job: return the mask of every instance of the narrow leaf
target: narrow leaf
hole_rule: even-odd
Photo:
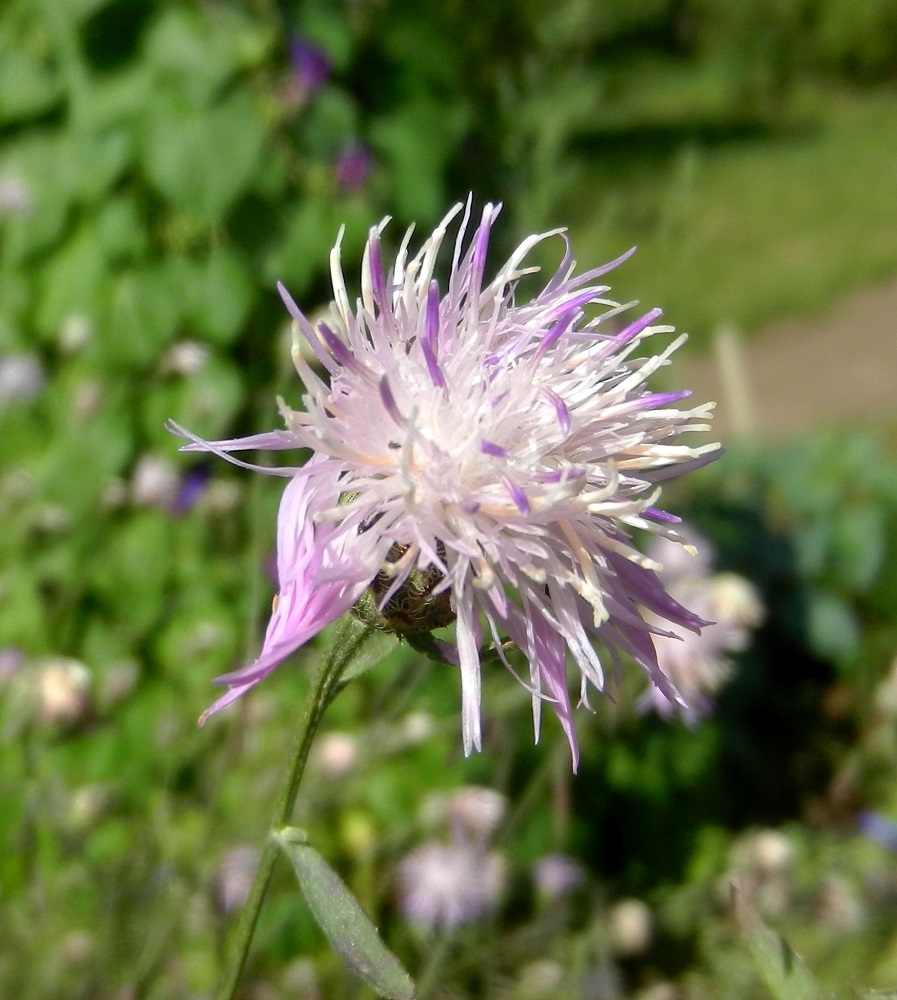
[[[329,639],[327,656],[333,655],[337,666],[340,685],[344,685],[376,666],[397,647],[397,639],[393,634],[374,630],[349,612],[342,616],[337,623]]]
[[[317,922],[350,969],[382,996],[394,1000],[413,1000],[415,989],[414,983],[396,958],[386,947],[374,926],[344,883],[317,851],[308,844],[306,833],[296,828],[286,827],[273,835],[291,861],[304,896]]]
[[[736,918],[744,934],[758,973],[775,1000],[827,1000],[827,998],[802,960],[779,934],[765,924],[751,902],[741,892],[733,892]]]

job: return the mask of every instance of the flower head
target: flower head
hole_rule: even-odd
[[[209,711],[217,711],[254,685],[316,632],[354,605],[366,590],[399,633],[425,632],[454,618],[456,643],[446,654],[460,668],[464,750],[480,747],[481,648],[486,634],[507,667],[506,639],[521,650],[528,661],[536,734],[543,700],[552,706],[577,757],[567,673],[568,655],[578,668],[581,700],[587,704],[587,689],[605,687],[605,661],[592,642],[597,638],[616,667],[620,650],[641,665],[668,699],[679,697],[657,664],[651,635],[665,629],[646,622],[643,612],[694,631],[705,624],[668,595],[654,572],[656,564],[633,547],[630,530],[643,529],[675,539],[675,517],[657,507],[659,481],[707,463],[720,453],[714,444],[692,447],[678,441],[681,432],[706,429],[712,403],[679,410],[688,391],[654,393],[645,384],[686,338],[680,336],[656,350],[645,349],[672,329],[656,325],[657,308],[623,326],[619,318],[626,307],[609,300],[599,278],[630,255],[575,277],[571,250],[561,230],[527,238],[490,280],[486,278],[487,249],[499,208],[488,204],[469,239],[470,204],[455,207],[414,255],[409,230],[391,267],[384,263],[381,239],[386,222],[371,230],[363,258],[360,298],[352,304],[340,265],[340,240],[330,254],[334,300],[329,321],[312,326],[283,288],[281,292],[294,321],[293,360],[306,389],[302,411],[279,404],[287,429],[236,440],[205,442],[174,424],[171,429],[193,441],[186,450],[210,451],[250,468],[289,477],[280,510],[278,532],[279,594],[259,660],[219,679],[229,690]],[[561,235],[567,249],[558,269],[528,302],[516,299],[519,278],[539,270],[523,263],[537,243]],[[231,454],[242,449],[312,449],[313,457],[303,466],[259,467],[242,462]],[[446,283],[440,286],[435,271],[450,226],[460,216]],[[326,371],[326,380],[314,371],[299,347],[304,339]]]
[[[659,576],[669,592],[709,622],[699,634],[691,634],[675,623],[667,625],[668,634],[655,637],[655,647],[660,668],[676,687],[684,702],[675,705],[660,695],[654,686],[650,686],[642,703],[667,718],[678,713],[689,725],[695,723],[712,711],[715,697],[728,681],[733,669],[732,655],[748,647],[751,631],[760,625],[764,617],[764,608],[758,591],[747,579],[730,572],[712,573],[713,551],[709,542],[690,529],[684,528],[679,531],[704,557],[687,565],[681,557],[682,548],[665,538],[654,539],[649,552],[662,566]]]
[[[289,47],[290,75],[283,92],[287,104],[296,107],[304,105],[328,82],[332,69],[331,61],[326,50],[317,45],[309,38],[302,34],[298,34],[293,37]]]
[[[503,856],[496,852],[487,852],[479,845],[463,841],[449,843],[429,839],[405,857],[398,868],[400,909],[405,918],[431,932],[437,929],[449,930],[480,920],[494,911],[500,900],[505,881],[506,868]]]
[[[358,142],[353,142],[343,147],[337,157],[334,170],[338,188],[342,193],[349,194],[362,190],[367,183],[374,166],[374,158],[369,148]]]

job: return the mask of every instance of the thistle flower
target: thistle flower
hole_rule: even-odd
[[[506,878],[506,866],[503,856],[496,852],[486,852],[480,845],[464,842],[444,843],[429,839],[404,858],[398,868],[400,910],[406,919],[430,932],[437,929],[450,930],[480,920],[494,911],[500,901]]]
[[[306,389],[300,412],[279,401],[286,430],[218,442],[206,442],[172,422],[170,429],[193,442],[184,450],[212,452],[244,467],[289,478],[278,516],[279,593],[258,661],[217,679],[229,689],[205,714],[216,712],[246,692],[317,632],[367,595],[389,627],[409,638],[455,620],[456,646],[441,648],[461,670],[463,747],[480,749],[481,649],[486,631],[507,668],[506,639],[520,649],[528,662],[536,737],[543,700],[556,714],[578,761],[567,675],[567,654],[579,669],[580,699],[588,706],[588,687],[605,688],[605,662],[592,642],[597,638],[616,668],[621,651],[640,664],[667,699],[679,697],[657,664],[651,636],[665,629],[646,622],[643,611],[695,631],[705,623],[668,596],[654,572],[658,565],[632,546],[630,530],[643,529],[675,539],[676,517],[658,508],[657,482],[708,463],[720,454],[716,445],[689,446],[677,440],[684,431],[705,430],[713,403],[679,410],[689,391],[652,393],[645,384],[687,338],[680,336],[655,351],[642,349],[673,328],[654,325],[661,312],[656,308],[622,327],[619,318],[626,308],[604,297],[609,288],[597,281],[630,254],[575,277],[571,248],[562,229],[524,240],[491,280],[485,278],[489,235],[500,208],[488,204],[469,240],[470,202],[454,207],[413,257],[409,230],[391,267],[385,265],[380,241],[388,219],[371,230],[363,257],[360,298],[352,305],[340,264],[340,236],[330,256],[334,300],[329,321],[312,326],[283,288],[280,292],[293,319],[293,361]],[[567,249],[558,269],[529,302],[515,298],[520,277],[539,271],[523,263],[538,243],[560,235]],[[244,463],[231,453],[249,449],[279,450],[309,448],[314,454],[304,466],[265,467]],[[460,215],[447,282],[440,287],[435,270],[450,224]],[[303,339],[330,376],[323,381],[302,354]]]
[[[335,163],[334,171],[338,188],[342,193],[349,194],[362,190],[368,182],[374,166],[374,158],[369,148],[358,142],[353,142],[346,145],[340,150]]]
[[[733,671],[732,655],[745,649],[749,645],[751,631],[762,623],[765,611],[760,595],[750,581],[736,574],[727,572],[713,573],[713,546],[696,532],[686,527],[680,527],[680,536],[701,552],[703,558],[686,563],[682,558],[682,548],[665,538],[654,539],[648,553],[662,565],[659,576],[668,592],[708,620],[708,624],[699,635],[691,634],[673,624],[669,634],[655,637],[655,645],[660,668],[676,687],[685,703],[674,705],[660,695],[656,687],[650,685],[642,702],[643,706],[652,708],[666,719],[678,714],[689,724],[695,724],[712,711],[715,697],[728,681]]]

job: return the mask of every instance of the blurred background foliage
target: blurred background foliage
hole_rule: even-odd
[[[225,876],[248,866],[264,832],[315,649],[201,731],[194,720],[214,695],[209,680],[254,655],[271,597],[270,562],[278,484],[178,455],[162,423],[171,416],[205,437],[223,437],[273,426],[277,392],[298,403],[276,280],[310,311],[328,300],[328,250],[344,225],[343,258],[351,275],[368,227],[389,213],[393,240],[413,221],[425,232],[457,198],[506,202],[496,257],[532,231],[569,224],[580,260],[599,263],[638,243],[641,250],[613,280],[616,296],[660,303],[703,344],[722,321],[753,331],[770,318],[820,308],[844,290],[897,273],[897,0],[578,0],[423,4],[406,1],[7,0],[0,7],[0,677],[4,690],[0,762],[0,995],[25,999],[210,997],[239,893]],[[759,589],[768,615],[710,716],[692,727],[644,714],[636,686],[582,721],[584,765],[573,780],[558,731],[532,749],[526,693],[502,674],[486,677],[487,749],[467,762],[459,754],[457,679],[400,647],[384,666],[354,683],[327,716],[344,756],[321,753],[300,805],[301,820],[414,974],[438,975],[443,997],[682,1000],[823,995],[777,986],[726,887],[732,885],[798,949],[823,988],[848,997],[897,984],[897,836],[888,824],[897,814],[897,681],[888,671],[897,649],[894,426],[823,430],[781,447],[743,441],[675,501],[718,548],[718,568],[742,574]],[[433,830],[421,803],[473,783],[499,790],[509,805],[494,839],[508,866],[504,897],[490,921],[446,936],[439,948],[403,920],[397,903],[396,862]],[[265,913],[244,996],[257,998],[367,996],[340,968],[283,871]],[[539,887],[532,865],[562,851],[581,874],[567,893]]]

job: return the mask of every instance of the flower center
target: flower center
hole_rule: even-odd
[[[393,569],[408,551],[410,546],[394,543],[388,552],[385,564],[351,610],[363,622],[384,631],[392,631],[402,636],[423,634],[452,623],[455,619],[455,613],[451,605],[450,588],[433,593],[445,577],[433,563],[421,570],[416,568],[411,570],[398,588],[394,588],[396,574]],[[436,549],[440,557],[445,558],[445,547],[439,542]],[[384,604],[382,599],[392,590],[393,591]]]

